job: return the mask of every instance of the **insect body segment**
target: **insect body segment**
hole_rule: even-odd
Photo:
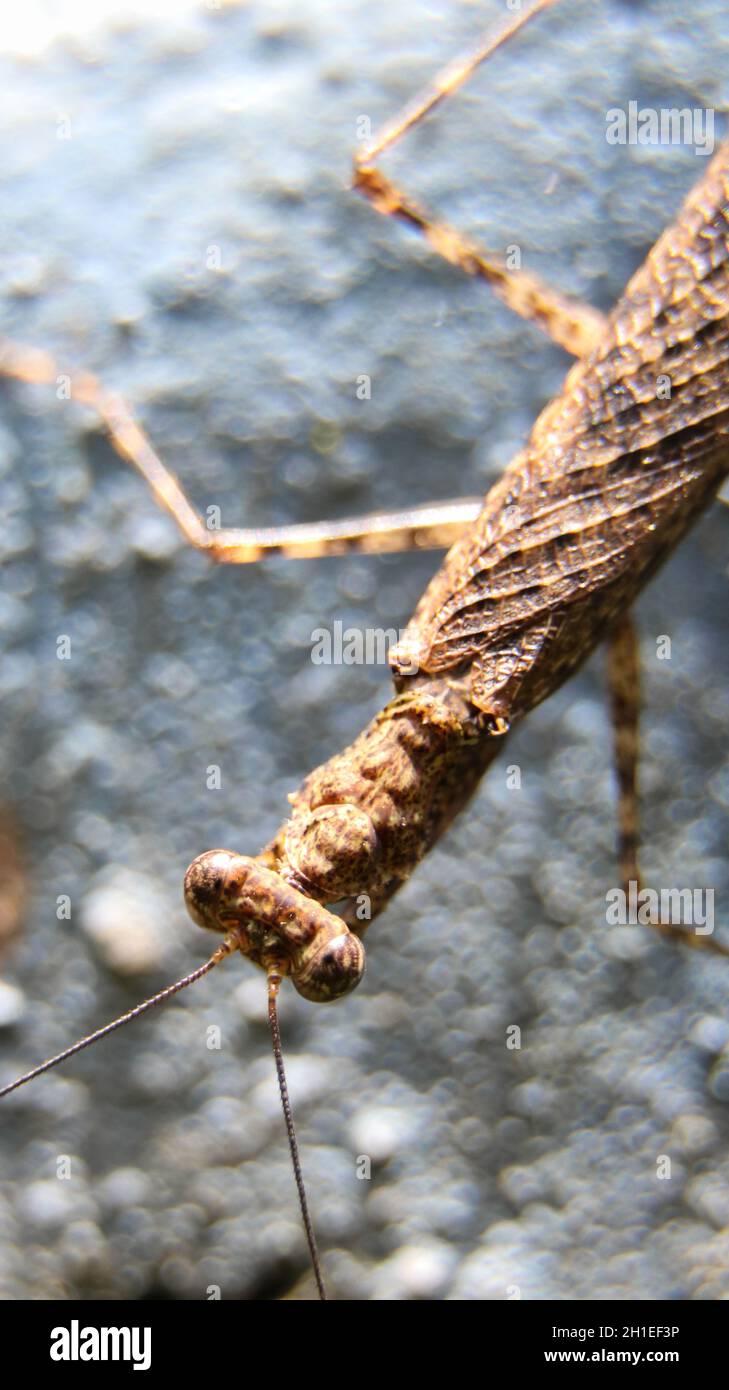
[[[219,848],[196,858],[186,872],[184,892],[189,914],[201,926],[224,932],[236,948],[267,972],[289,976],[297,991],[312,1002],[329,1002],[355,989],[364,972],[364,949],[359,938],[370,920],[379,913],[470,795],[500,745],[492,726],[461,698],[455,685],[430,681],[397,695],[349,747],[312,772],[298,792],[291,794],[292,815],[259,857],[252,858]],[[342,916],[327,909],[336,903]]]
[[[223,931],[239,923],[240,950],[264,968],[288,953],[292,982],[307,999],[325,1002],[356,987],[364,967],[359,939],[371,919],[379,913],[470,796],[484,770],[499,749],[499,729],[464,700],[455,681],[414,680],[389,703],[349,747],[312,772],[297,792],[291,794],[292,816],[255,861],[218,850],[199,857],[187,872],[185,891],[188,907],[196,921]],[[335,904],[342,917],[327,910]]]
[[[480,517],[454,546],[426,591],[399,646],[390,655],[395,666],[417,641],[421,669],[436,677],[460,672],[468,699],[485,712],[501,708],[511,723],[547,697],[582,663],[711,500],[729,468],[729,412],[725,387],[729,350],[729,144],[717,153],[699,187],[689,196],[676,223],[661,236],[609,317],[602,340],[568,374],[562,392],[541,412],[528,443],[486,497]]]

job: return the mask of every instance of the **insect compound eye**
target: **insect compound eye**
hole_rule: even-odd
[[[231,863],[239,857],[232,852],[224,849],[217,849],[203,853],[192,862],[186,872],[184,883],[184,899],[189,915],[196,924],[204,928],[222,931],[227,929],[225,925],[220,923],[217,917],[222,891],[226,882]]]
[[[318,941],[306,953],[300,969],[290,976],[298,993],[311,1002],[318,1003],[332,1002],[354,990],[363,978],[365,967],[365,953],[361,940],[344,927],[341,933]]]

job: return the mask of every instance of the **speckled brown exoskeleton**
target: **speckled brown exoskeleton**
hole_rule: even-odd
[[[224,935],[211,959],[183,979],[5,1087],[5,1095],[201,978],[228,955],[239,950],[267,973],[270,1017],[297,1180],[321,1296],[325,1296],[301,1179],[281,1062],[275,1000],[284,977],[311,1002],[330,1002],[350,992],[363,979],[365,931],[465,804],[516,724],[574,673],[600,642],[607,641],[616,735],[622,880],[637,882],[635,801],[638,687],[636,648],[628,614],[635,597],[714,497],[729,469],[729,405],[726,388],[729,347],[729,146],[721,148],[608,317],[483,252],[407,198],[378,167],[381,154],[469,76],[472,70],[531,16],[519,16],[500,37],[447,68],[426,93],[356,154],[353,184],[378,211],[422,232],[437,253],[489,283],[515,311],[534,321],[578,359],[559,393],[538,418],[527,443],[483,501],[462,501],[347,522],[262,531],[208,531],[124,404],[89,374],[74,374],[74,397],[97,408],[117,451],[135,466],[191,544],[217,562],[249,563],[274,550],[295,558],[362,551],[452,546],[390,657],[396,695],[349,747],[312,772],[291,798],[289,815],[274,838],[255,858],[218,848],[196,857],[185,876],[185,901],[195,921]],[[57,365],[45,354],[4,342],[0,347],[0,372],[28,381],[54,381]],[[727,954],[720,944],[661,922],[658,929],[691,945]],[[557,1],[540,0],[532,15]]]

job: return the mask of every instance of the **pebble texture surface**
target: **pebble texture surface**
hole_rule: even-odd
[[[183,9],[162,19],[104,21],[27,57],[0,54],[2,255],[0,277],[4,331],[91,369],[128,399],[201,510],[217,504],[229,526],[320,519],[483,491],[517,449],[568,366],[565,354],[348,192],[349,158],[363,114],[375,125],[504,11],[499,4],[254,3]],[[282,1025],[304,1165],[332,1294],[349,1299],[713,1299],[729,1297],[729,966],[605,924],[605,893],[614,880],[614,798],[600,657],[521,728],[472,805],[368,934],[368,974],[358,994],[327,1011],[285,993]],[[2,802],[24,839],[30,894],[22,935],[1,961],[0,1070],[4,1081],[196,966],[210,944],[185,917],[180,887],[187,862],[215,844],[254,854],[279,827],[289,793],[310,769],[351,740],[390,693],[384,667],[311,664],[311,631],[320,626],[403,628],[438,558],[432,554],[214,568],[186,548],[86,413],[48,390],[0,383],[0,780]],[[174,1003],[7,1101],[0,1133],[0,1291],[5,1298],[204,1298],[212,1285],[227,1299],[312,1296],[266,1034],[264,977],[234,959]],[[706,164],[688,148],[608,146],[604,112],[615,105],[720,107],[728,98],[729,38],[722,0],[565,3],[495,61],[388,165],[409,188],[491,246],[520,245],[525,264],[606,309]],[[729,511],[715,507],[638,604],[644,664],[643,869],[651,886],[714,888],[717,929],[729,934]],[[359,375],[372,377],[372,400],[356,400]],[[58,895],[70,898],[71,920],[57,920]],[[71,660],[56,659],[61,635],[71,637]],[[671,660],[657,659],[660,636],[671,637]],[[505,1046],[512,1025],[521,1028],[521,1049]]]

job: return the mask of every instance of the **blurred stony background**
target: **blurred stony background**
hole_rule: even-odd
[[[219,504],[229,525],[320,519],[484,490],[518,447],[567,368],[566,356],[347,190],[357,118],[389,116],[440,64],[504,17],[502,4],[271,0],[217,6],[98,4],[61,33],[51,5],[28,4],[0,20],[0,285],[3,331],[92,369],[127,397],[199,506]],[[286,993],[282,1023],[304,1163],[333,1294],[357,1299],[574,1299],[715,1299],[729,1296],[729,968],[632,931],[606,932],[603,895],[614,880],[614,800],[600,659],[520,730],[472,807],[368,935],[368,976],[358,995],[327,1012]],[[403,626],[438,558],[433,555],[267,563],[256,569],[216,569],[186,549],[138,480],[112,453],[91,415],[42,388],[0,385],[0,627],[0,800],[23,843],[29,894],[20,936],[2,958],[0,1073],[5,1080],[195,966],[207,949],[181,907],[182,872],[193,855],[216,844],[255,853],[285,816],[287,794],[309,769],[349,741],[389,694],[384,669],[312,666],[309,634],[319,624]],[[4,1298],[201,1298],[216,1283],[226,1299],[311,1296],[265,1024],[264,978],[234,960],[180,1000],[6,1102],[1,1133],[0,1284]],[[411,189],[490,245],[520,244],[525,264],[606,309],[706,164],[689,149],[608,147],[604,110],[617,104],[725,106],[729,84],[729,44],[723,0],[565,3],[498,57],[387,165]],[[715,888],[717,923],[729,932],[729,653],[727,649],[729,513],[716,507],[639,604],[644,658],[643,866],[649,884]],[[372,401],[354,398],[359,373],[373,377]],[[672,661],[656,660],[657,635],[672,636]],[[507,790],[506,764],[521,765],[522,790]],[[504,1047],[510,1023],[523,1029],[521,1052]],[[56,920],[57,895],[71,896],[71,921]],[[208,765],[222,767],[222,790],[206,790]],[[71,636],[71,661],[56,660],[58,635]],[[357,1180],[355,1159],[371,1156],[372,1179]],[[71,1156],[71,1180],[55,1178],[60,1154]],[[220,1051],[205,1047],[210,1024],[223,1030]],[[671,1180],[655,1177],[660,1154],[671,1156]],[[17,875],[6,870],[0,889],[17,895]]]

